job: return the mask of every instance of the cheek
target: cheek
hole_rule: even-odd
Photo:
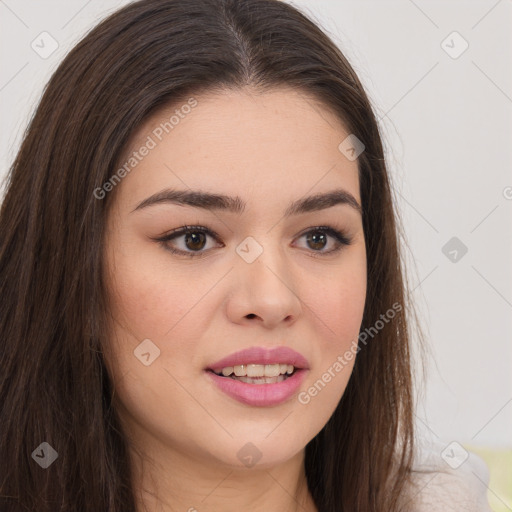
[[[318,317],[319,321],[323,322],[325,335],[323,338],[325,342],[324,349],[330,352],[329,348],[340,349],[357,337],[362,320],[366,294],[366,282],[358,276],[349,276],[339,284],[329,284],[321,293],[317,293],[314,298],[314,310]]]
[[[361,326],[366,298],[367,283],[365,254],[362,250],[353,254],[354,258],[347,259],[346,264],[341,266],[338,272],[331,273],[331,278],[315,289],[310,288],[307,302],[312,311],[311,317],[316,326],[318,336],[316,337],[317,349],[314,364],[301,393],[298,397],[298,401],[304,408],[304,413],[312,414],[318,431],[326,423],[334,411],[345,390],[351,375],[357,355],[357,341]]]
[[[109,368],[127,409],[142,417],[154,406],[153,413],[157,416],[165,396],[160,396],[163,390],[174,389],[175,399],[179,401],[181,396],[179,386],[174,386],[175,382],[164,369],[180,378],[190,356],[194,351],[194,340],[186,336],[187,314],[201,295],[195,286],[204,287],[199,284],[191,285],[184,276],[161,267],[142,247],[135,250],[117,242],[117,247],[121,247],[107,263],[115,270],[115,276],[108,284],[111,300],[112,319],[109,338],[112,352]],[[149,351],[151,364],[145,366],[143,354]],[[163,342],[172,338],[172,347]]]
[[[364,247],[359,247],[357,251],[350,253],[340,266],[334,271],[329,274],[329,278],[318,281],[316,286],[310,287],[306,284],[304,290],[307,290],[308,301],[314,314],[312,318],[316,318],[318,328],[320,329],[318,338],[322,343],[323,360],[326,355],[330,357],[341,350],[345,351],[357,337],[361,326],[366,298],[367,283],[366,262]]]
[[[161,260],[156,260],[153,253],[141,249],[130,254],[117,254],[115,264],[116,280],[112,283],[113,297],[112,310],[119,326],[125,327],[132,337],[140,341],[146,338],[155,339],[162,339],[179,328],[179,323],[190,311],[201,296],[208,283],[195,278],[192,273],[185,275],[168,267],[162,267]]]
[[[123,426],[136,437],[146,438],[145,432],[151,432],[156,438],[164,432],[172,439],[186,439],[190,434],[190,425],[200,423],[200,412],[191,406],[190,385],[186,382],[192,357],[198,350],[189,329],[194,328],[193,321],[194,306],[211,285],[207,280],[191,285],[190,280],[175,272],[171,273],[143,261],[143,256],[131,254],[129,258],[119,254],[116,259],[116,277],[111,289],[113,298],[112,311],[115,319],[111,338],[112,362],[109,366],[115,384],[118,406],[124,419]],[[139,348],[144,340],[152,363],[146,366],[137,355],[141,355]],[[180,411],[181,421],[170,421],[173,411]]]

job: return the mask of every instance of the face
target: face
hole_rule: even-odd
[[[163,450],[223,466],[249,467],[247,455],[262,468],[293,458],[323,428],[343,395],[355,361],[342,356],[354,348],[361,324],[366,294],[366,257],[362,218],[356,203],[361,206],[357,161],[347,158],[337,147],[350,134],[329,110],[293,90],[280,89],[260,94],[246,90],[194,96],[194,100],[158,112],[136,131],[122,162],[130,169],[116,186],[108,222],[104,256],[113,322],[110,336],[112,355],[107,362],[116,390],[117,405],[126,430],[141,449]],[[233,197],[239,201],[200,200],[198,205],[182,204],[165,197],[164,191],[198,192]],[[305,198],[337,191],[336,201],[310,201],[297,207]],[[269,380],[262,384],[242,375],[262,375]],[[220,361],[247,348],[252,350],[231,361]],[[294,364],[292,375],[287,367],[272,363]],[[241,375],[217,376],[223,370]],[[184,226],[193,226],[188,233],[178,231]]]

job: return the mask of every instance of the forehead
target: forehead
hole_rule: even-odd
[[[279,197],[317,192],[341,186],[347,190],[360,202],[357,161],[350,161],[337,148],[349,134],[338,117],[310,97],[291,89],[278,89],[262,93],[247,91],[229,91],[191,96],[157,111],[137,129],[119,164],[131,169],[123,180],[122,187],[123,200],[132,203],[165,187],[201,189],[248,197],[261,201]]]

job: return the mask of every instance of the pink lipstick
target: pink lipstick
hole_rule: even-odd
[[[281,346],[273,349],[254,347],[234,353],[209,365],[205,370],[208,377],[220,390],[232,398],[247,405],[265,407],[278,405],[288,400],[297,392],[309,369],[309,364],[305,357],[288,347]]]

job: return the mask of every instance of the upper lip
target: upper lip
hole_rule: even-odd
[[[253,347],[238,351],[207,366],[206,370],[214,370],[241,365],[254,364],[287,364],[292,365],[298,369],[308,369],[309,365],[307,359],[299,353],[288,347],[280,346],[271,349],[260,347]]]

